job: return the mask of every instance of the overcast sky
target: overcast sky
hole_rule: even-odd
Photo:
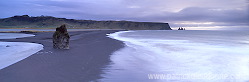
[[[241,29],[242,27],[249,29],[249,0],[0,0],[0,8],[1,12],[0,14],[0,18],[5,18],[10,17],[16,15],[22,15],[26,14],[32,16],[38,16],[42,15],[58,17],[77,19],[105,20],[125,20],[134,21],[157,22],[162,22],[169,23],[173,27],[185,27],[191,29],[218,29],[224,27],[230,27],[237,28]]]

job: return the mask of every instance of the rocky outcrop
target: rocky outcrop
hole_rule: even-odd
[[[164,23],[148,22],[139,22],[123,21],[95,21],[85,26],[90,27],[98,28],[113,29],[119,29],[134,30],[171,30],[171,29],[168,23]]]
[[[0,28],[47,28],[56,27],[60,25],[65,24],[67,25],[67,28],[74,28],[93,29],[117,29],[134,30],[171,30],[171,29],[168,23],[147,22],[141,22],[123,21],[104,21],[86,20],[79,20],[62,18],[58,18],[49,16],[45,16],[31,17],[27,15],[24,15],[20,16],[15,16],[8,18],[0,19]]]
[[[53,35],[53,48],[58,49],[69,49],[69,41],[70,37],[67,31],[66,25],[64,25],[66,24],[62,25],[59,27],[57,27],[55,33]]]
[[[185,30],[185,28],[179,27],[178,30]]]

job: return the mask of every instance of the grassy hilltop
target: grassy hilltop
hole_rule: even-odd
[[[0,20],[0,28],[55,28],[63,24],[66,24],[68,28],[73,28],[92,29],[118,29],[137,30],[171,30],[171,29],[168,23],[164,23],[146,22],[141,22],[123,21],[104,21],[86,20],[79,20],[62,18],[58,18],[50,16],[45,16],[31,17],[27,15],[24,15],[20,16],[15,16],[7,18],[1,19]]]

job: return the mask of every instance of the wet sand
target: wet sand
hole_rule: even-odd
[[[69,32],[71,37],[70,42],[70,50],[57,50],[52,48],[52,36],[53,32],[45,32],[31,33],[37,35],[34,37],[29,37],[17,39],[1,40],[0,41],[17,42],[26,42],[39,43],[44,46],[44,50],[38,52],[23,60],[1,70],[0,71],[0,82],[87,82],[92,81],[94,82],[101,78],[100,74],[102,73],[102,69],[110,63],[110,55],[115,51],[123,47],[124,44],[122,42],[106,37],[106,34],[111,33],[117,32],[117,30],[106,30],[102,31],[85,31]]]

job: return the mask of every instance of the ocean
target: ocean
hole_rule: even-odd
[[[237,31],[228,31],[216,30],[218,31],[211,30],[207,31],[201,30],[186,30],[182,31],[174,30],[158,30],[152,31],[146,30],[148,31],[122,31],[111,34],[108,34],[108,37],[125,42],[125,47],[113,53],[110,58],[112,63],[105,68],[102,75],[103,78],[99,81],[114,82],[179,82],[249,82],[249,32],[236,30]]]
[[[43,45],[35,43],[23,42],[2,42],[1,39],[14,39],[18,38],[31,37],[36,36],[31,34],[14,33],[0,33],[0,70],[13,64],[26,58],[39,51],[43,49]]]
[[[0,39],[13,39],[27,37],[31,37],[36,36],[31,34],[15,33],[0,33]]]

